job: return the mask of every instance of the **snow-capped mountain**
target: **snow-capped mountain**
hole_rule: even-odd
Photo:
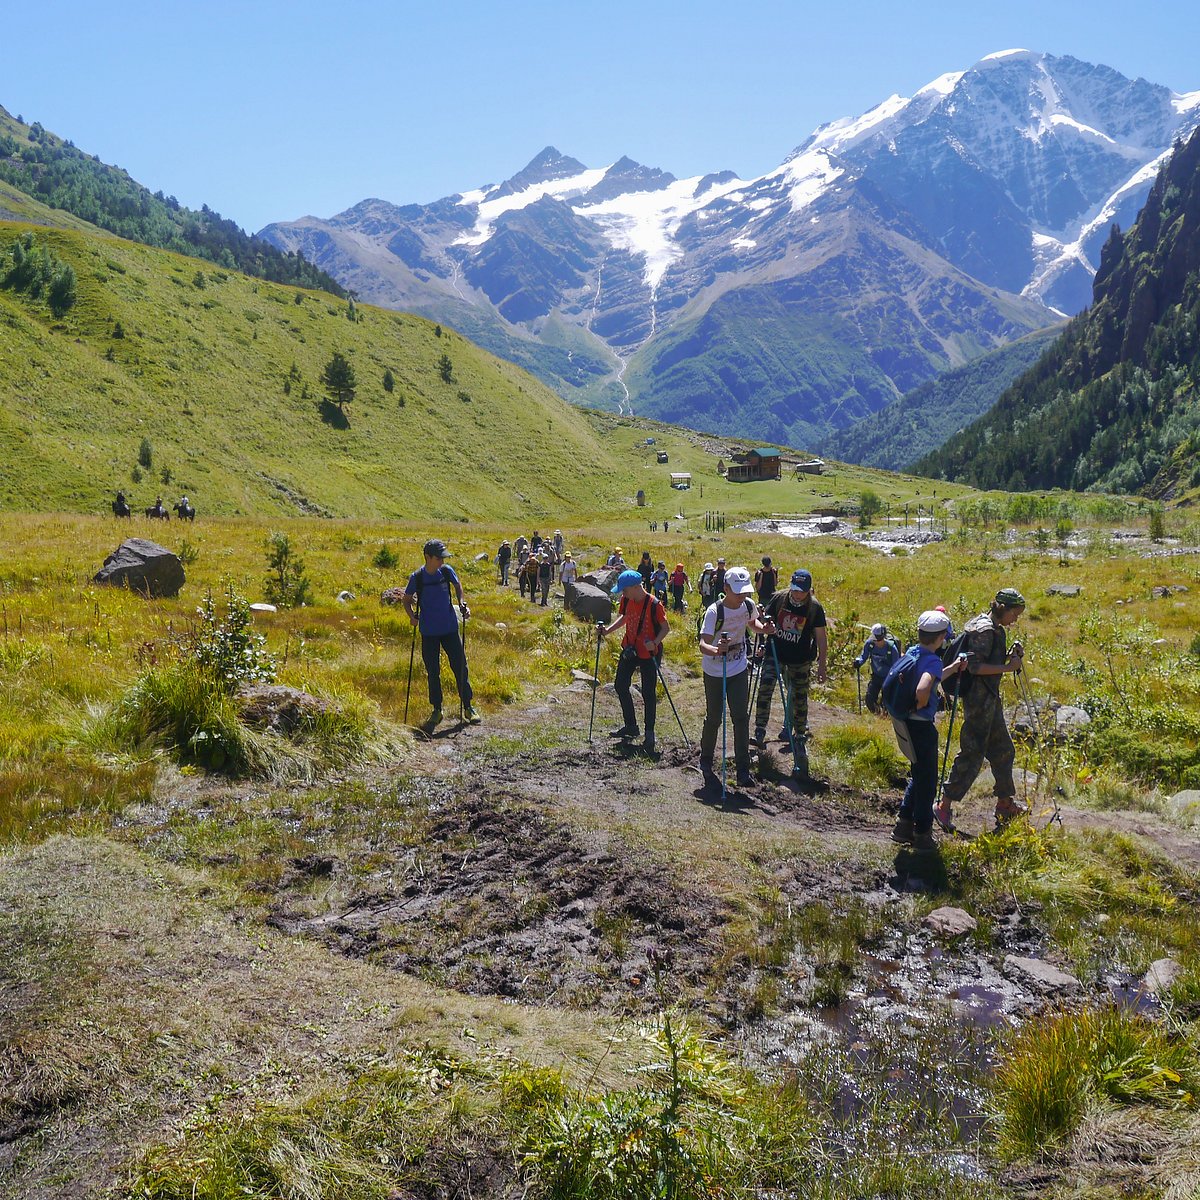
[[[727,170],[687,179],[625,159],[593,169],[549,147],[508,180],[419,206],[367,200],[328,220],[310,218],[268,226],[261,236],[304,255],[367,300],[433,316],[540,374],[568,397],[775,440],[801,441],[850,424],[939,372],[1086,305],[1099,250],[1112,222],[1130,223],[1173,141],[1200,122],[1200,92],[1183,94],[1067,57],[1008,50],[934,81],[909,98],[893,96],[862,116],[822,125],[775,170],[746,180]]]

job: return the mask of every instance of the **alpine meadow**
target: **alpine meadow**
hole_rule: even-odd
[[[1196,1200],[1200,1192],[1200,540],[1197,408],[1200,262],[1200,97],[1063,55],[1013,49],[817,129],[774,171],[681,178],[623,157],[594,169],[549,147],[510,178],[426,204],[366,199],[334,217],[274,222],[258,233],[148,187],[34,121],[0,113],[0,1200]],[[297,9],[287,47],[300,63],[312,20]],[[360,104],[386,107],[363,59]],[[219,125],[232,157],[248,133]],[[465,64],[453,87],[484,95]]]

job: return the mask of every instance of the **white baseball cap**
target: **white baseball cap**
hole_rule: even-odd
[[[943,633],[949,628],[951,623],[949,618],[946,614],[936,610],[926,610],[920,614],[917,624],[918,632],[923,633]]]
[[[750,594],[753,590],[753,585],[749,571],[742,567],[732,567],[725,572],[724,583],[725,589],[728,594],[741,595]]]

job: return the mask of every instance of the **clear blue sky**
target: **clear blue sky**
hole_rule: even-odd
[[[419,203],[507,177],[548,143],[596,167],[625,155],[683,176],[730,168],[748,176],[769,170],[820,122],[862,112],[895,91],[907,95],[945,71],[965,68],[987,53],[1016,46],[1076,56],[1185,91],[1200,89],[1200,4],[1195,0],[1155,0],[1136,5],[1099,0],[997,0],[907,4],[878,0],[816,5],[799,0],[608,0],[590,5],[573,0],[343,0],[318,4],[309,0],[172,0],[71,3],[48,0],[20,20],[19,51],[3,55],[0,104],[195,207],[205,202],[249,229],[310,213],[326,217],[367,196]]]

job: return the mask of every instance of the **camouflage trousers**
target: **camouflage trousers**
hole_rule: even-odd
[[[789,689],[792,709],[792,728],[789,732],[794,736],[798,734],[801,744],[807,733],[809,694],[813,661],[802,663],[780,663],[785,689]],[[779,687],[775,661],[768,648],[760,666],[762,673],[759,683],[755,711],[755,729],[765,731],[769,722],[773,698],[778,695]]]
[[[976,779],[986,758],[994,778],[994,789],[997,799],[1014,798],[1016,793],[1013,777],[1015,747],[1006,725],[1003,706],[999,693],[984,688],[977,680],[970,694],[960,701],[962,720],[960,732],[960,746],[944,788],[944,797],[954,803],[964,796]]]

